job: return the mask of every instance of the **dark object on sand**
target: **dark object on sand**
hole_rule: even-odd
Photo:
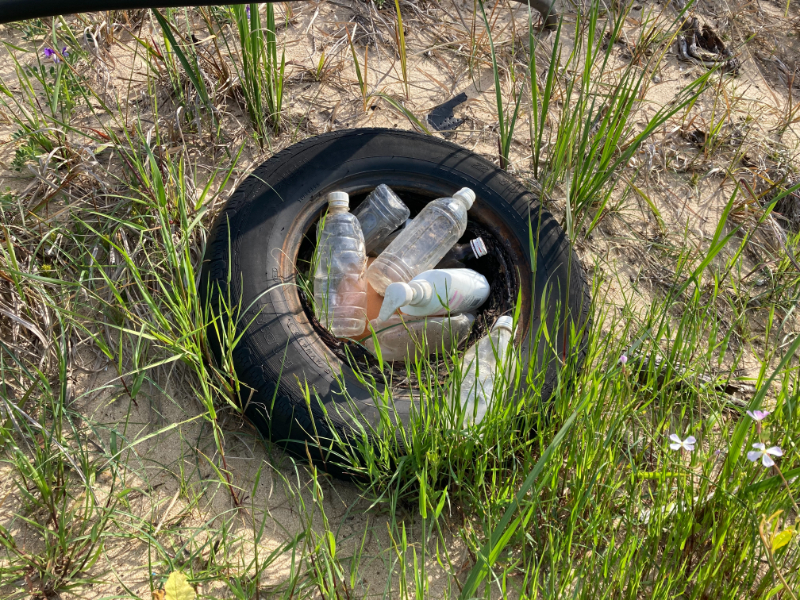
[[[697,17],[692,17],[685,22],[676,39],[678,59],[688,62],[692,62],[710,69],[719,67],[722,71],[733,75],[737,75],[741,65],[740,61],[736,58],[732,54],[715,31],[707,24],[700,27]]]

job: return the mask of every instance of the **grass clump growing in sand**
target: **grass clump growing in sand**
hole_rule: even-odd
[[[797,234],[773,211],[792,199],[790,128],[778,110],[768,152],[756,158],[762,135],[733,119],[737,104],[712,114],[715,155],[706,159],[674,141],[700,127],[733,80],[695,65],[667,101],[652,108],[647,92],[654,73],[683,73],[666,53],[682,16],[643,12],[631,59],[619,58],[633,5],[609,15],[600,4],[565,18],[556,34],[538,35],[532,15],[500,5],[476,13],[477,28],[460,19],[420,29],[431,16],[417,3],[348,8],[310,5],[282,14],[278,5],[168,11],[117,11],[112,28],[101,14],[12,26],[2,32],[10,60],[0,89],[6,189],[0,197],[0,470],[0,589],[3,597],[156,597],[184,574],[192,594],[207,598],[504,597],[797,597],[798,373],[795,316],[800,280],[792,254]],[[461,375],[457,355],[408,363],[420,402],[408,431],[397,433],[388,421],[347,441],[331,460],[347,467],[358,483],[337,482],[261,440],[241,415],[249,393],[231,366],[241,330],[214,320],[197,286],[208,226],[232,188],[266,156],[302,137],[341,126],[393,125],[397,115],[368,102],[367,71],[355,71],[357,45],[368,45],[372,95],[392,100],[415,119],[436,102],[414,104],[414,96],[442,89],[449,61],[491,84],[470,101],[456,142],[484,153],[525,181],[536,182],[593,274],[592,328],[570,333],[574,347],[587,340],[587,357],[581,371],[568,356],[547,404],[535,366],[517,354],[507,402],[495,402],[478,428],[466,427],[450,391]],[[718,203],[702,236],[668,203],[664,190],[690,184]],[[787,175],[768,186],[740,183],[748,173],[765,174],[740,162],[778,161]],[[622,245],[637,253],[640,271],[626,270],[607,258]],[[363,372],[378,405],[392,403],[391,387]],[[223,341],[223,360],[215,364],[205,335],[210,321]],[[356,10],[361,36],[336,23],[336,10]],[[312,56],[291,53],[305,32],[317,32]],[[248,309],[222,294],[231,323]],[[714,190],[701,187],[712,168],[704,159],[720,163]],[[750,146],[726,154],[734,135]],[[464,83],[455,68],[446,88]]]

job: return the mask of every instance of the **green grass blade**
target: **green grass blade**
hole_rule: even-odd
[[[187,75],[206,106],[210,106],[210,100],[202,78],[189,61],[175,38],[169,23],[160,13],[157,9],[153,9],[153,13],[159,23],[163,32],[170,42],[172,47],[183,67]]]

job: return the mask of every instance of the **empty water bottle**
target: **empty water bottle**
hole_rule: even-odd
[[[352,213],[356,216],[362,228],[366,252],[370,253],[386,238],[408,219],[411,212],[398,196],[385,184],[379,184]]]
[[[366,255],[361,229],[355,216],[349,213],[349,198],[348,193],[338,191],[328,194],[328,210],[324,225],[318,236],[314,285],[315,312],[319,321],[337,337],[357,336],[363,331],[366,323],[367,284],[364,275],[366,264]]]
[[[390,283],[397,282],[407,282],[422,272],[433,268],[447,253],[465,232],[467,223],[467,212],[471,207],[475,199],[474,191],[464,187],[450,198],[440,198],[429,203],[381,254],[367,271],[367,278],[378,293],[383,294]]]
[[[382,358],[386,361],[394,361],[411,359],[415,356],[449,352],[468,337],[475,318],[472,314],[464,314],[451,317],[429,317],[422,319],[417,319],[395,315],[385,322],[370,321],[370,326],[375,330]],[[373,336],[364,340],[364,345],[368,351],[377,357]]]
[[[514,370],[514,361],[508,358],[511,345],[513,319],[509,316],[503,316],[497,320],[489,335],[481,339],[466,352],[463,359],[460,399],[465,420],[477,424],[483,420],[493,398],[500,397],[504,390],[497,385],[506,386],[512,381]]]

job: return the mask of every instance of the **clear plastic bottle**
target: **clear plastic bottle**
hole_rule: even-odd
[[[356,217],[349,213],[349,196],[346,192],[335,191],[328,194],[328,210],[323,229],[319,232],[316,256],[317,262],[314,277],[314,296],[317,319],[337,337],[357,336],[363,331],[366,323],[367,283],[365,278],[366,256],[362,232]]]
[[[488,298],[490,291],[490,286],[486,278],[478,272],[466,268],[462,269],[435,269],[426,271],[418,275],[408,283],[396,282],[387,286],[378,318],[379,322],[387,320],[399,309],[404,314],[416,317],[472,312],[481,306]]]
[[[371,252],[371,255],[378,256],[387,248],[390,243],[400,235],[405,228],[413,222],[413,220],[409,218],[404,222],[402,226],[393,232],[385,238],[377,245],[374,248]]]
[[[367,278],[378,293],[383,294],[390,283],[397,282],[408,282],[421,272],[431,269],[441,260],[465,232],[467,223],[467,212],[475,201],[475,194],[470,188],[462,188],[450,198],[441,198],[430,202],[380,255],[367,271]]]
[[[352,213],[358,219],[362,229],[366,251],[368,253],[372,252],[378,245],[408,219],[410,215],[410,210],[394,192],[386,184],[379,184]]]
[[[475,317],[471,313],[448,317],[428,317],[423,319],[403,317],[394,314],[389,320],[378,323],[377,320],[370,321],[370,327],[375,330],[383,360],[388,361],[406,360],[422,353],[429,354],[448,352],[469,336]],[[369,352],[377,356],[373,336],[364,339],[364,345]]]
[[[507,357],[511,347],[513,319],[509,315],[498,318],[489,335],[481,339],[465,353],[462,365],[462,378],[459,396],[465,421],[477,424],[483,420],[493,398],[499,397],[503,390],[495,390],[497,383],[508,385],[513,378],[515,363]]]

